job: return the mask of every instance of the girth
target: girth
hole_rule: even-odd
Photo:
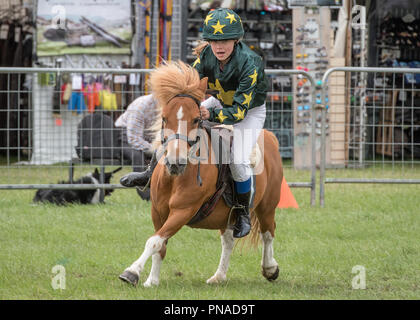
[[[218,176],[216,186],[216,192],[204,203],[193,217],[186,225],[192,225],[197,223],[203,220],[210,215],[213,211],[218,202],[223,195],[227,188],[229,184],[225,181],[223,177],[224,177],[228,174],[230,169],[229,165],[225,164],[220,166],[218,172]]]
[[[201,221],[210,215],[213,211],[219,200],[223,196],[226,204],[231,208],[234,204],[233,198],[234,192],[234,187],[229,165],[223,162],[222,141],[223,137],[219,134],[218,137],[219,141],[218,145],[219,149],[218,155],[219,157],[217,165],[218,169],[218,175],[216,185],[216,190],[214,194],[203,204],[193,217],[187,224],[191,226]],[[219,123],[212,123],[208,121],[203,121],[203,127],[211,137],[211,128]],[[230,149],[231,142],[230,140],[229,145]]]

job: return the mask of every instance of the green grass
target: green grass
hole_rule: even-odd
[[[31,203],[35,191],[0,191],[0,299],[300,299],[420,299],[420,185],[326,185],[325,208],[309,207],[309,189],[292,189],[301,209],[278,210],[276,217],[277,228],[274,244],[274,254],[280,268],[279,278],[272,283],[264,279],[260,271],[261,246],[256,249],[236,247],[232,255],[227,282],[220,285],[207,285],[204,281],[214,274],[218,264],[221,249],[218,231],[198,230],[185,227],[169,240],[167,254],[161,269],[160,287],[154,288],[132,287],[118,280],[118,275],[142,253],[146,241],[153,233],[149,203],[141,201],[134,190],[116,190],[111,197],[106,198],[106,204],[96,205],[59,207],[51,205],[35,205]],[[51,285],[53,267],[58,264],[66,268],[66,290],[54,290]],[[362,265],[366,270],[366,290],[352,290],[352,267]],[[286,169],[286,181],[301,181],[309,176],[309,172]],[[329,177],[353,176],[351,170],[326,171]],[[151,264],[150,258],[140,281],[146,280]],[[409,176],[413,178],[420,176],[420,170],[415,169]],[[389,172],[385,169],[382,176],[387,177]],[[56,181],[50,178],[47,182]]]

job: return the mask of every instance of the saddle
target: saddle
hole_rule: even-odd
[[[221,127],[219,123],[216,123],[207,121],[203,121],[202,127],[206,130],[207,134],[211,137],[212,148],[213,152],[217,158],[218,175],[216,185],[216,191],[200,208],[193,217],[186,225],[192,225],[197,223],[204,219],[211,214],[217,204],[222,197],[228,207],[231,209],[239,205],[235,196],[235,187],[233,178],[229,167],[230,159],[230,152],[233,138],[229,130],[225,127]],[[252,190],[255,190],[255,175],[252,178]],[[250,207],[253,208],[254,194],[251,195]]]

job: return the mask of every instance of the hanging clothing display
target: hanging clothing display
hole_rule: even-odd
[[[69,99],[68,106],[68,110],[73,111],[74,111],[78,114],[80,114],[87,109],[83,92],[81,91],[73,91],[71,94],[70,101]]]
[[[118,109],[117,102],[117,98],[115,93],[113,93],[109,90],[105,90],[107,89],[100,91],[100,99],[102,107],[105,110],[111,111],[112,110],[116,110]]]
[[[72,90],[72,86],[71,83],[64,83],[61,87],[61,104],[64,104],[62,105],[68,104],[68,102],[70,99]]]
[[[95,108],[100,106],[100,100],[99,93],[96,88],[96,84],[90,84],[85,87],[84,92],[86,99],[87,108],[89,113],[93,113],[95,110]]]

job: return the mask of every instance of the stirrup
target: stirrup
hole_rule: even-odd
[[[144,187],[140,188],[142,187],[137,187],[141,192],[145,192],[150,186],[151,178],[150,176],[147,183]]]

